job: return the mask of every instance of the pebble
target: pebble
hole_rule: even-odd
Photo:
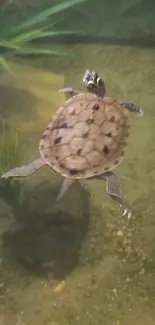
[[[118,231],[117,232],[117,236],[122,237],[124,235],[122,231],[120,230]]]

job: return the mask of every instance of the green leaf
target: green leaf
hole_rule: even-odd
[[[46,28],[42,28],[38,29],[34,29],[34,30],[19,34],[18,36],[11,38],[8,42],[8,43],[13,44],[15,44],[27,42],[33,39],[35,39],[39,37],[40,34],[41,36],[42,31]]]
[[[7,61],[2,57],[4,56],[0,56],[0,64],[3,68],[4,69],[8,71],[8,72],[14,76],[14,75],[9,66],[7,63]]]
[[[32,17],[25,20],[26,21],[22,23],[7,31],[7,34],[18,33],[16,32],[21,32],[21,30],[43,22],[47,20],[48,17],[60,12],[77,4],[83,3],[84,2],[88,0],[69,0],[71,1],[67,1],[54,5],[53,5],[46,9],[42,11],[37,14],[32,16]]]
[[[44,55],[53,55],[66,56],[70,56],[70,55],[61,51],[54,50],[50,49],[39,48],[35,47],[22,47],[15,53],[22,55],[41,55],[39,54]]]
[[[15,54],[24,55],[47,55],[70,56],[70,55],[61,51],[54,50],[47,48],[48,49],[26,46],[22,46],[25,44],[36,39],[41,39],[47,37],[54,37],[64,35],[73,35],[78,34],[83,35],[84,33],[80,31],[66,30],[52,30],[56,22],[55,20],[50,21],[46,20],[51,16],[64,10],[71,7],[84,2],[88,0],[65,0],[65,1],[55,4],[31,17],[16,26],[4,31],[2,29],[1,33],[0,48],[4,48],[10,50]],[[1,60],[0,64],[4,66],[8,69],[7,63],[1,55]],[[45,27],[40,27],[43,22],[45,22]],[[38,27],[35,26],[38,24]]]
[[[83,35],[84,33],[79,30],[67,30],[61,31],[63,30],[59,30],[57,31],[46,31],[42,33],[38,34],[39,35],[35,37],[37,38],[52,37],[66,35]]]
[[[11,39],[8,43],[13,44],[24,43],[37,39],[41,39],[47,37],[52,37],[64,35],[68,35],[83,34],[79,31],[58,31],[48,31],[42,32],[43,29],[39,29],[33,30],[29,32],[25,33],[23,33],[20,35],[16,37],[12,38]]]
[[[17,45],[13,44],[9,41],[8,41],[2,40],[4,41],[0,41],[0,47],[11,49],[18,50],[20,47]]]

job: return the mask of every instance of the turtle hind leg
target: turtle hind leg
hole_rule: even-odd
[[[27,165],[23,165],[23,166],[12,169],[2,175],[1,178],[5,178],[6,179],[10,177],[25,177],[33,174],[34,173],[44,165],[46,164],[43,158],[41,157],[39,157],[39,158],[33,161],[29,164]]]
[[[123,208],[124,209],[123,216],[127,215],[128,219],[131,217],[131,212],[127,202],[126,201],[123,196],[120,190],[120,189],[116,175],[112,172],[108,172],[98,177],[97,178],[105,180],[107,183],[107,192],[113,200],[114,200],[120,204]]]
[[[56,200],[59,201],[64,195],[68,190],[71,185],[72,185],[75,180],[74,179],[66,178],[63,182],[60,190]]]

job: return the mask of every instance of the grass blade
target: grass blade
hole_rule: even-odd
[[[47,31],[43,32],[41,31],[45,29],[43,28],[41,29],[37,29],[29,32],[23,33],[20,35],[16,37],[12,38],[11,39],[8,43],[16,45],[17,44],[21,43],[25,43],[33,40],[40,39],[47,37],[52,37],[66,35],[71,35],[80,34],[81,36],[81,32],[79,31],[64,31],[60,30],[56,31]]]
[[[41,28],[39,29],[35,29],[31,31],[25,32],[24,34],[24,32],[15,37],[11,38],[9,38],[11,39],[7,42],[11,44],[15,44],[27,42],[33,39],[35,39],[39,37],[39,35],[41,35],[43,30],[46,28]]]
[[[65,35],[63,36],[67,35],[65,36],[70,35],[81,35],[85,34],[81,31],[79,30],[67,30],[61,31],[63,30],[60,30],[56,31],[46,31],[39,34],[37,34],[39,35],[35,37],[37,38],[52,37],[58,36],[62,36]]]
[[[34,47],[23,47],[19,49],[16,53],[20,55],[53,55],[66,56],[70,56],[70,55],[61,51],[59,51],[51,49],[46,49]]]
[[[14,76],[14,75],[9,66],[7,63],[7,61],[3,58],[4,57],[0,55],[0,64],[3,68],[3,69],[8,71],[8,72]]]
[[[17,45],[13,44],[9,41],[7,41],[3,40],[5,41],[0,41],[0,49],[1,47],[14,50],[18,50],[20,47]]]
[[[52,6],[42,11],[37,14],[32,16],[32,17],[25,20],[26,21],[22,23],[7,31],[7,34],[10,34],[19,32],[24,29],[40,23],[45,22],[48,17],[60,12],[77,4],[83,3],[84,2],[88,0],[69,0]]]

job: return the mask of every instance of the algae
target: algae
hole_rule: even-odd
[[[71,46],[70,51],[76,53],[76,58],[66,61],[54,59],[27,61],[27,65],[35,69],[43,69],[42,79],[46,69],[63,77],[59,80],[67,86],[72,86],[83,90],[81,79],[86,68],[97,70],[105,80],[107,87],[107,94],[120,98],[136,101],[144,110],[144,115],[141,119],[137,116],[131,115],[132,126],[130,139],[124,160],[121,165],[116,171],[120,179],[121,187],[133,210],[133,217],[129,222],[122,217],[122,212],[119,206],[110,200],[105,191],[105,183],[101,181],[86,181],[76,185],[67,194],[58,207],[53,203],[62,178],[48,168],[44,168],[30,178],[20,182],[23,191],[20,217],[24,225],[28,225],[26,230],[16,235],[5,238],[0,248],[1,256],[0,273],[3,285],[0,296],[0,313],[4,318],[4,324],[16,325],[18,315],[22,315],[22,321],[27,325],[37,324],[39,325],[56,323],[60,324],[91,325],[97,324],[116,325],[154,325],[155,313],[155,274],[154,269],[155,263],[154,252],[155,224],[154,219],[155,203],[154,199],[155,189],[155,177],[154,160],[155,156],[154,131],[155,116],[154,105],[155,73],[153,67],[155,62],[154,51],[135,49],[128,47],[96,46]],[[20,125],[18,118],[14,118],[16,123],[21,130],[23,144],[29,136],[31,141],[26,142],[26,151],[21,158],[23,163],[36,158],[38,154],[38,142],[45,122],[50,119],[54,112],[64,99],[58,95],[54,110],[50,111],[53,96],[43,99],[44,105],[44,111],[37,112],[37,105],[32,105],[31,126],[24,113]],[[55,292],[55,287],[62,283],[61,281],[65,281],[65,285],[60,292]],[[61,216],[59,225],[52,225],[54,216]],[[47,84],[42,81],[41,87],[47,89]],[[73,200],[73,210],[68,210]],[[57,260],[55,272],[54,267],[53,260]],[[21,88],[25,89],[23,80]],[[31,127],[34,121],[35,130]],[[75,214],[74,205],[77,209]],[[59,85],[58,81],[55,91]]]
[[[60,74],[56,74],[44,69],[35,68],[23,63],[19,64],[14,63],[9,60],[9,65],[11,69],[15,71],[15,76],[13,77],[8,74],[3,72],[1,79],[7,80],[4,84],[4,81],[0,86],[1,98],[1,116],[8,122],[13,123],[18,131],[23,133],[26,132],[42,132],[48,123],[59,106],[63,103],[64,99],[64,95],[57,91],[64,86],[64,76]]]

